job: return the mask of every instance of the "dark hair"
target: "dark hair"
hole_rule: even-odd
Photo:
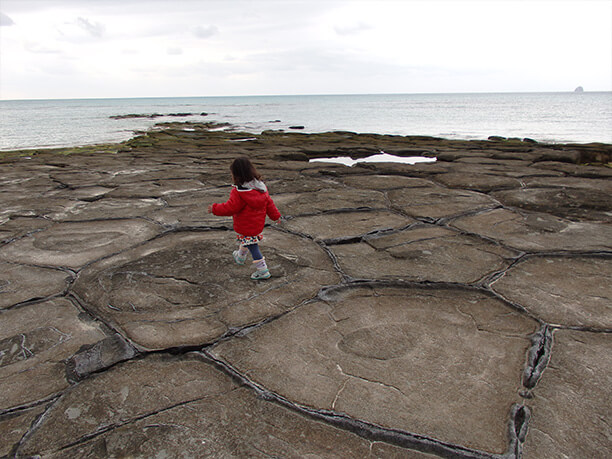
[[[262,176],[258,172],[255,167],[247,157],[241,157],[234,160],[230,167],[230,170],[233,176],[234,184],[239,186],[245,183],[249,182],[254,179],[261,180]]]

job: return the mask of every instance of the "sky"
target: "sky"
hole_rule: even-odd
[[[555,1],[551,0],[425,0],[97,0],[0,0],[0,99],[35,99],[313,94],[355,94],[570,91],[581,85],[585,91],[612,91],[612,0]]]

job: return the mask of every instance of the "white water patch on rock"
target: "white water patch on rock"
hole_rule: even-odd
[[[312,159],[308,162],[320,162],[339,163],[351,167],[359,163],[394,163],[411,164],[435,162],[438,159],[434,158],[417,156],[409,157],[404,157],[387,154],[382,151],[380,152],[382,153],[355,160],[350,157],[344,157],[321,158]]]

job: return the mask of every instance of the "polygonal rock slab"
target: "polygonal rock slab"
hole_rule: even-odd
[[[36,418],[41,415],[44,410],[44,406],[38,406],[28,410],[2,415],[0,415],[0,438],[3,438],[0,442],[0,457],[8,458],[10,453],[13,448],[21,439],[28,430]]]
[[[340,278],[327,254],[314,242],[276,231],[266,231],[264,241],[260,246],[272,274],[272,279],[256,282],[249,278],[252,270],[250,256],[244,267],[235,263],[231,252],[237,248],[234,233],[226,231],[209,231],[200,233],[184,232],[164,236],[146,244],[98,262],[84,269],[74,284],[74,291],[94,313],[123,330],[126,336],[144,348],[157,349],[189,345],[200,345],[216,340],[231,329],[255,323],[277,315],[316,295],[321,286],[338,283]]]
[[[239,386],[228,377],[196,357],[176,357],[150,356],[143,360],[128,362],[83,382],[61,397],[46,414],[41,423],[18,451],[18,457],[38,455],[51,458],[82,457],[368,457],[372,452],[378,457],[428,458],[432,456],[380,443],[374,443],[350,433],[319,422],[258,398],[249,389]]]
[[[555,330],[550,362],[534,390],[534,398],[528,402],[532,412],[524,448],[524,458],[529,459],[586,458],[607,457],[612,449],[612,439],[610,435],[610,426],[612,419],[610,407],[612,380],[612,337],[607,333],[593,333],[568,330]]]
[[[292,194],[274,195],[273,198],[277,206],[284,215],[303,215],[314,214],[325,211],[353,209],[368,208],[373,208],[382,209],[386,207],[386,203],[384,193],[377,191],[348,189],[346,188],[339,188],[320,191],[315,193]]]
[[[511,259],[519,255],[512,251],[476,238],[461,235],[449,229],[433,226],[423,226],[380,237],[368,237],[365,242],[330,246],[343,272],[356,279],[397,279],[423,281],[474,283],[490,273],[503,269],[509,265]]]
[[[10,218],[3,221],[0,215],[0,243],[8,243],[13,239],[22,237],[27,235],[27,234],[42,230],[52,225],[52,222],[48,220],[40,218],[20,217]]]
[[[44,266],[62,266],[77,269],[88,263],[104,256],[110,255],[147,240],[158,234],[161,230],[157,225],[141,220],[109,220],[103,221],[65,223],[58,224],[44,231],[33,234],[28,237],[15,241],[0,248],[0,259]]]
[[[256,383],[296,403],[324,410],[332,410],[391,429],[397,429],[488,452],[502,453],[508,448],[507,429],[510,408],[519,398],[517,394],[530,336],[538,326],[536,322],[509,308],[500,301],[480,291],[463,289],[396,288],[373,285],[369,287],[333,289],[319,301],[307,304],[243,336],[218,343],[211,353],[230,364],[238,371]]]
[[[79,317],[79,312],[67,299],[57,299],[46,302],[3,311],[0,323],[0,380],[2,387],[0,394],[0,410],[18,406],[44,399],[69,386],[66,377],[64,360],[76,353],[81,346],[92,344],[104,338],[104,334],[97,325],[82,321]]]
[[[602,221],[612,221],[612,198],[609,193],[599,190],[590,189],[552,188],[523,188],[521,189],[495,192],[494,197],[508,206],[513,206],[533,211],[548,213],[567,218]]]
[[[403,211],[414,217],[436,219],[455,216],[474,211],[497,207],[499,203],[485,194],[464,190],[453,190],[435,186],[437,187],[402,189],[389,191],[388,196],[393,208]]]
[[[536,316],[548,323],[568,326],[589,327],[608,329],[612,328],[612,259],[595,257],[550,257],[533,257],[514,266],[492,285],[493,290],[499,293],[509,300],[520,304]]]
[[[608,250],[612,249],[612,225],[606,223],[590,222],[574,222],[550,215],[538,213],[519,213],[504,209],[494,209],[494,210],[460,218],[452,222],[452,226],[465,231],[478,234],[501,242],[509,246],[526,251],[553,251],[557,250],[588,251]]]
[[[80,202],[73,207],[64,211],[49,214],[48,217],[54,220],[61,221],[76,221],[99,220],[110,218],[133,218],[145,215],[150,212],[157,209],[163,208],[165,205],[164,201],[160,199],[118,199],[106,198],[91,203],[87,202]]]
[[[283,226],[293,231],[308,235],[315,239],[326,240],[338,240],[359,237],[369,233],[403,228],[416,221],[388,211],[364,211],[362,212],[346,212],[294,218],[282,224]]]
[[[366,176],[350,176],[342,177],[342,182],[349,186],[364,189],[381,190],[381,191],[394,189],[407,188],[431,187],[433,184],[431,181],[420,178],[408,177],[393,175],[370,175]]]
[[[0,262],[0,310],[30,300],[45,298],[55,294],[60,294],[66,289],[71,276],[66,272],[57,270],[12,264],[8,263]]]
[[[521,182],[515,178],[481,173],[454,172],[443,174],[438,174],[434,180],[451,188],[458,188],[482,192],[489,192],[493,190],[497,190],[518,188],[521,186]]]

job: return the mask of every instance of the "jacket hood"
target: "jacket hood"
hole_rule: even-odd
[[[241,185],[237,187],[238,191],[245,191],[256,190],[262,193],[266,193],[267,189],[266,185],[262,181],[255,179],[251,180],[251,181],[244,183]]]
[[[241,198],[251,207],[255,209],[265,209],[268,201],[267,187],[264,183],[258,180],[253,180],[236,187],[237,190]]]

